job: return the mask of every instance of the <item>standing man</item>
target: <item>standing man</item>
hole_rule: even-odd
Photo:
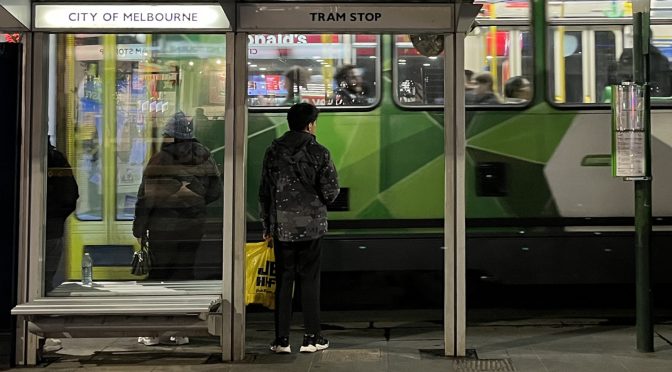
[[[271,350],[277,353],[290,353],[289,334],[294,279],[300,283],[305,332],[300,352],[313,352],[327,348],[330,344],[320,333],[320,240],[327,231],[327,205],[335,200],[340,190],[334,165],[328,150],[317,142],[315,137],[318,108],[308,103],[297,103],[288,110],[287,119],[290,130],[281,137],[273,141],[265,153],[259,196],[264,238],[273,238],[276,261],[277,284],[275,298],[275,339],[271,345]]]

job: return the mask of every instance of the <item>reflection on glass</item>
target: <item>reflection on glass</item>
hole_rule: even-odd
[[[491,105],[524,104],[532,100],[532,87],[531,83],[533,74],[531,36],[528,31],[509,27],[477,27],[465,39],[465,104],[470,105]],[[410,106],[443,105],[444,53],[437,56],[425,56],[416,48],[408,35],[396,35],[395,40],[395,52],[394,61],[397,68],[397,99],[400,104]]]
[[[215,200],[220,199],[221,183],[219,176],[223,164],[225,83],[226,75],[225,36],[197,34],[120,34],[114,35],[71,34],[57,36],[58,59],[57,66],[58,81],[56,110],[58,119],[50,130],[52,141],[71,163],[79,194],[75,213],[65,220],[62,242],[63,257],[61,281],[72,282],[65,285],[47,283],[47,289],[54,288],[53,294],[62,295],[75,288],[81,277],[81,265],[83,253],[89,253],[93,261],[93,284],[109,280],[143,280],[148,278],[131,275],[130,264],[134,253],[139,247],[132,228],[143,180],[147,175],[150,160],[165,157],[167,145],[166,127],[177,112],[182,112],[191,126],[190,138],[173,140],[189,142],[188,148],[199,147],[198,153],[180,154],[189,157],[188,166],[177,165],[161,168],[165,178],[183,178],[180,184],[196,190],[199,200],[188,200],[199,205],[190,207],[190,218],[200,222],[197,235],[181,236],[181,242],[189,241],[189,247],[176,256],[170,252],[168,242],[153,243],[153,252],[160,260],[167,257],[170,263],[165,265],[163,279],[221,279],[221,239],[222,207]],[[208,160],[207,182],[200,179],[205,169],[195,158]],[[165,204],[155,201],[153,208],[166,208]],[[207,195],[196,185],[206,183]],[[178,232],[186,223],[173,229]]]
[[[288,106],[300,102],[307,102],[320,106],[332,105],[355,106],[369,106],[374,104],[377,99],[375,89],[378,70],[378,37],[373,35],[355,35],[323,34],[319,35],[287,34],[272,35],[266,34],[257,34],[248,36],[248,105],[253,106]]]
[[[220,198],[222,185],[218,168],[209,149],[195,138],[193,118],[187,116],[181,110],[167,119],[161,132],[162,140],[160,150],[150,158],[143,173],[142,180],[138,190],[132,234],[144,244],[148,244],[153,259],[148,279],[157,280],[177,280],[194,279],[192,268],[206,228],[207,206]]]

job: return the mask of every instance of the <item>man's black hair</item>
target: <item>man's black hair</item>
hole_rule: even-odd
[[[298,103],[291,106],[287,114],[287,119],[289,126],[290,130],[295,131],[304,131],[307,127],[309,123],[316,121],[319,114],[319,110],[313,105],[309,103],[301,102],[303,103]]]

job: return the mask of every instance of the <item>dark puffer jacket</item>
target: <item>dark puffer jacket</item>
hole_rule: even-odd
[[[327,232],[327,205],[335,200],[340,190],[336,171],[328,150],[316,141],[315,136],[307,132],[289,131],[273,142],[267,150],[264,158],[261,183],[259,191],[260,214],[264,227],[264,233],[269,233],[281,241],[302,241],[318,239]]]
[[[161,150],[150,159],[144,171],[142,183],[139,188],[135,211],[135,218],[133,226],[133,233],[135,237],[141,237],[146,230],[152,231],[175,232],[189,230],[193,231],[202,230],[206,214],[206,205],[220,198],[222,189],[222,185],[218,168],[208,149],[196,140],[175,140],[175,142],[163,144]]]
[[[64,228],[64,223],[68,216],[75,210],[78,197],[78,187],[71,167],[64,155],[49,143],[48,152],[47,205],[47,220],[46,231],[47,239],[55,239],[63,236]]]

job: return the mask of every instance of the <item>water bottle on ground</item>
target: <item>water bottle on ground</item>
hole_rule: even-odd
[[[89,253],[85,253],[82,259],[82,286],[92,286],[93,282],[92,274],[93,268],[93,261]]]

